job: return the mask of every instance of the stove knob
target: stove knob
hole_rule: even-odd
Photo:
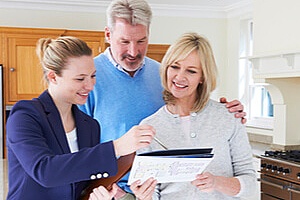
[[[290,170],[287,168],[286,167],[283,171],[283,175],[287,175],[286,174],[290,173]]]
[[[268,164],[266,167],[266,169],[267,171],[271,169],[272,167],[272,165]]]
[[[283,167],[279,167],[277,173],[283,172]]]
[[[275,172],[277,170],[277,166],[273,166],[272,168],[272,172]]]
[[[266,163],[262,163],[261,165],[261,169],[265,168],[267,165]]]

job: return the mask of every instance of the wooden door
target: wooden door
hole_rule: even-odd
[[[38,58],[36,54],[36,44],[38,40],[43,37],[48,37],[55,38],[59,36],[62,32],[61,30],[48,30],[38,29],[40,30],[32,29],[6,29],[3,34],[2,48],[4,56],[4,73],[5,95],[5,105],[12,105],[19,100],[24,99],[31,99],[38,96],[42,91],[46,88],[43,82],[42,73],[42,69],[39,63]]]

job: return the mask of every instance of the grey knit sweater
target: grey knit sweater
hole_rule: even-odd
[[[187,148],[213,147],[214,158],[205,171],[207,171],[215,175],[229,177],[235,177],[239,179],[242,188],[239,194],[235,197],[231,197],[215,191],[210,193],[202,192],[189,182],[169,183],[158,184],[153,199],[168,200],[195,200],[199,199],[204,200],[213,200],[238,199],[242,196],[252,195],[256,188],[256,177],[252,159],[252,152],[248,140],[244,125],[241,124],[240,119],[236,119],[233,114],[228,112],[224,105],[215,101],[210,100],[205,108],[201,111],[190,115],[191,124],[190,127],[190,135],[184,134],[181,129],[181,118],[166,111],[164,107],[160,108],[157,112],[143,120],[140,124],[148,124],[153,126],[156,130],[156,137],[161,141],[170,149]],[[153,141],[149,149],[143,149],[137,153],[152,150],[162,150],[162,147],[154,141]]]

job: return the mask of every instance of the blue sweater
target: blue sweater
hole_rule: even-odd
[[[162,88],[159,73],[159,68],[160,64],[156,61],[145,56],[144,62],[145,64],[140,71],[137,72],[134,77],[131,77],[127,74],[117,69],[103,53],[94,58],[96,70],[96,83],[93,91],[90,93],[86,104],[80,107],[80,109],[100,122],[101,130],[101,142],[117,139],[123,135],[133,126],[139,124],[141,120],[156,112],[164,103],[162,96]],[[125,181],[127,184],[127,177],[125,177]]]

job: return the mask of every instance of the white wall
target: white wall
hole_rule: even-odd
[[[238,66],[239,62],[239,48],[240,26],[240,19],[241,18],[237,17],[236,18],[232,18],[228,19],[227,28],[227,41],[228,43],[226,51],[227,51],[227,56],[228,60],[226,68],[224,71],[224,79],[222,83],[226,83],[226,90],[222,92],[224,92],[224,94],[219,94],[222,96],[227,96],[231,98],[232,99],[238,99],[239,95],[238,93],[239,89],[239,84],[238,86],[239,78],[239,70]]]
[[[300,28],[299,24],[300,14],[299,10],[300,6],[300,0],[284,0],[286,1],[278,0],[254,0],[254,11],[253,15],[254,19],[254,55],[264,55],[296,51],[300,51]]]
[[[226,81],[225,75],[226,73],[225,71],[227,67],[227,19],[205,19],[182,17],[167,17],[155,16],[153,20],[151,28],[151,32],[150,43],[163,43],[170,44],[174,42],[179,36],[185,32],[193,31],[198,33],[206,37],[210,42],[212,46],[216,60],[219,71],[219,82],[218,87],[216,91],[213,96],[214,99],[220,97],[220,93],[224,94],[226,97],[231,98],[225,91],[227,90],[225,81]]]
[[[212,45],[219,70],[219,86],[213,96],[215,99],[221,96],[225,96],[229,99],[238,98],[237,79],[238,81],[237,64],[236,60],[238,53],[237,45],[238,39],[236,31],[239,25],[237,22],[230,22],[226,19],[216,19],[181,17],[176,17],[154,16],[151,27],[150,43],[159,44],[170,44],[183,33],[189,31],[194,31],[199,33],[208,38]],[[105,14],[103,13],[64,12],[58,11],[43,11],[31,10],[9,9],[0,9],[0,26],[24,27],[47,28],[80,29],[78,30],[96,30],[100,31],[104,30],[105,24]],[[230,49],[234,47],[234,51]],[[231,67],[227,67],[229,63]]]
[[[42,10],[43,11],[35,10],[8,9],[0,9],[0,26],[25,27],[48,28],[56,28],[71,29],[94,30],[102,30],[105,25],[105,15],[100,13],[101,14],[93,13],[87,13],[73,12],[75,13],[67,12],[54,11]]]

